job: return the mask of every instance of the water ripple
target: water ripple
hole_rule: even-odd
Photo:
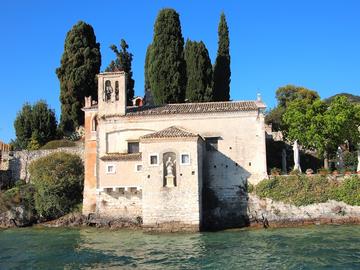
[[[137,231],[112,231],[87,228],[83,229],[46,229],[30,228],[11,230],[0,230],[0,269],[140,269],[271,269],[360,269],[360,226],[315,226],[293,229],[243,230],[212,233],[182,234],[148,234]]]

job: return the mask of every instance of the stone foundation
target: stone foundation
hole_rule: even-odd
[[[142,218],[142,192],[140,191],[130,192],[132,191],[124,191],[123,193],[114,191],[108,192],[102,192],[97,195],[97,206],[96,213],[100,218],[105,219],[115,219],[119,218],[137,221]]]
[[[152,224],[144,225],[142,227],[145,232],[196,232],[200,231],[200,227],[199,224],[188,224],[180,222],[172,221],[174,222],[168,222]]]

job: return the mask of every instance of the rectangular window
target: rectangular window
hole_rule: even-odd
[[[136,172],[141,172],[142,170],[142,164],[136,164],[135,169]]]
[[[190,165],[190,155],[188,153],[185,153],[181,154],[181,165]]]
[[[128,153],[138,153],[139,151],[139,142],[128,142]]]
[[[159,157],[158,154],[151,154],[150,157],[149,162],[150,160],[150,165],[154,166],[158,165],[159,159],[158,161]]]
[[[205,138],[206,147],[206,151],[214,151],[218,150],[218,142],[219,138],[217,137],[208,137],[210,138]]]
[[[106,165],[106,173],[109,174],[115,174],[116,170],[115,169],[115,165],[111,164],[107,164],[109,165]]]

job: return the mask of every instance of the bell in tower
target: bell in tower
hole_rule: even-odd
[[[127,100],[126,93],[126,73],[122,71],[117,71],[115,72],[106,72],[98,74],[98,96],[102,97],[99,101],[99,114],[104,116],[109,115],[125,115],[126,113]]]

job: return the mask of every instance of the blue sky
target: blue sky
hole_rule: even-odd
[[[0,139],[6,142],[15,137],[13,122],[17,113],[25,102],[34,102],[40,99],[46,100],[59,116],[60,109],[59,96],[59,83],[54,70],[59,66],[66,34],[77,21],[83,20],[93,26],[98,40],[101,44],[102,62],[102,71],[106,67],[114,56],[109,47],[113,43],[118,44],[123,37],[129,45],[129,50],[134,54],[133,67],[136,95],[143,95],[143,70],[146,47],[152,41],[153,26],[157,13],[161,8],[170,7],[176,9],[180,14],[183,36],[192,40],[203,40],[209,51],[212,62],[215,58],[217,46],[217,27],[221,11],[225,11],[230,32],[231,75],[231,96],[232,100],[255,99],[256,93],[260,92],[268,106],[272,107],[276,104],[274,94],[278,87],[289,83],[304,86],[318,91],[321,97],[327,97],[339,92],[347,92],[360,95],[360,0],[248,0],[204,1],[200,0],[154,1],[95,1],[91,0],[83,1],[19,1],[3,1],[0,5],[0,79]]]

